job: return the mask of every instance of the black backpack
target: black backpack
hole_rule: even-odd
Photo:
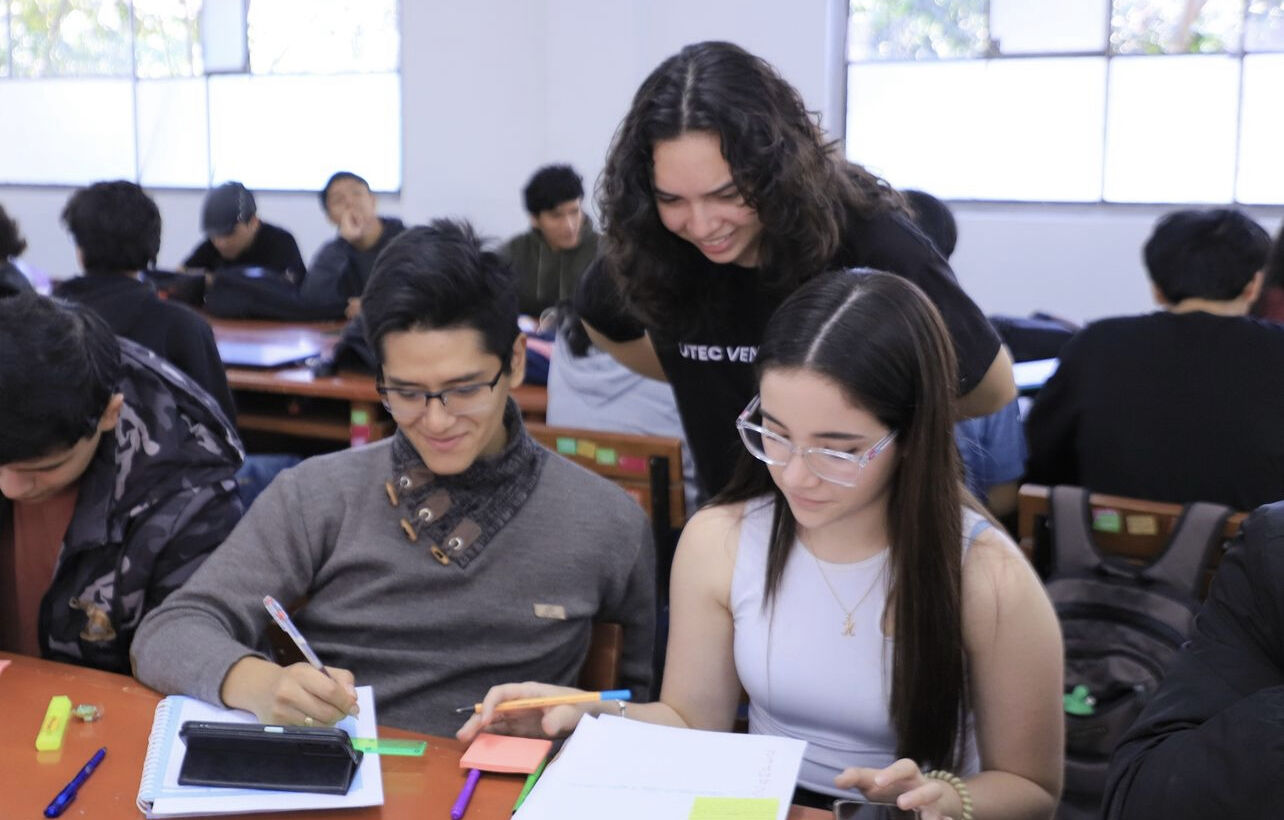
[[[1059,618],[1065,642],[1066,734],[1065,782],[1058,820],[1099,817],[1110,755],[1158,686],[1166,670],[1190,634],[1199,605],[1198,594],[1211,554],[1221,546],[1223,525],[1232,510],[1222,505],[1198,502],[1186,506],[1160,556],[1144,567],[1100,552],[1092,536],[1088,492],[1080,487],[1058,486],[1051,489],[1052,571],[1045,585]]]
[[[248,318],[295,322],[343,319],[345,301],[338,301],[328,304],[316,303],[303,298],[297,285],[281,272],[259,267],[232,266],[221,269],[212,276],[204,295],[206,311],[219,318]]]

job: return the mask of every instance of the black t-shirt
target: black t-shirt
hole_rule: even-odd
[[[206,240],[197,247],[183,264],[183,268],[215,271],[231,266],[267,268],[286,274],[288,278],[297,283],[305,276],[306,269],[295,239],[288,231],[271,224],[261,221],[259,229],[250,245],[236,258],[229,260],[223,258],[210,240]]]
[[[1225,504],[1244,511],[1284,498],[1284,326],[1262,320],[1199,313],[1160,313],[1103,320],[1084,328],[1062,348],[1059,368],[1037,396],[1026,422],[1029,455],[1026,479],[1039,484],[1077,483],[1097,492],[1178,503],[1202,500]]]
[[[712,495],[727,484],[741,446],[733,423],[757,390],[752,366],[767,321],[784,296],[767,292],[757,270],[713,263],[702,256],[684,276],[703,277],[704,301],[710,308],[700,329],[678,338],[637,322],[602,265],[591,266],[581,281],[575,307],[586,322],[614,341],[627,341],[649,332],[662,366],[673,389],[702,487]],[[959,362],[960,394],[969,392],[980,382],[999,351],[1000,339],[979,309],[961,289],[947,263],[903,214],[886,213],[867,219],[852,215],[841,247],[830,268],[866,267],[898,274],[922,288],[942,314],[953,339]]]

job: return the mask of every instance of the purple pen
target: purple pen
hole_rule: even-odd
[[[471,769],[459,794],[450,811],[451,820],[462,820],[481,774],[480,769]]]

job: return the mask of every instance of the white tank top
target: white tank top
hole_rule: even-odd
[[[895,760],[896,738],[890,715],[890,694],[894,639],[882,635],[881,618],[886,604],[890,569],[887,549],[856,563],[836,564],[818,560],[797,541],[789,555],[773,605],[765,610],[762,603],[773,506],[769,498],[747,502],[729,596],[734,623],[734,660],[740,680],[749,696],[749,732],[807,740],[798,783],[811,790],[837,796],[852,796],[834,787],[833,778],[850,766],[885,767]],[[964,776],[980,770],[970,711],[964,738]],[[972,510],[963,511],[963,550],[989,525],[985,518]],[[852,635],[844,635],[847,610],[851,610]]]

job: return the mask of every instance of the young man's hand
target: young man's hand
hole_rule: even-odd
[[[253,712],[260,722],[281,725],[332,725],[347,716],[358,714],[353,674],[346,670],[327,666],[328,675],[305,663],[297,663],[285,668],[257,657],[248,656],[236,662],[226,674],[220,693],[225,705]]]

